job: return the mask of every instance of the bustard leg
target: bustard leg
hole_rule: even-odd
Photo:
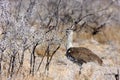
[[[80,66],[79,74],[81,74],[81,72],[82,66]]]
[[[83,63],[87,63],[86,62],[82,60],[78,60],[79,65],[78,63],[79,67],[80,66],[79,74],[81,74],[81,71]]]

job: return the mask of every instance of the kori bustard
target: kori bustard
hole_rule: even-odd
[[[66,54],[67,58],[74,62],[75,63],[76,63],[81,66],[83,63],[92,62],[99,63],[97,64],[102,65],[103,62],[102,59],[100,59],[95,53],[94,55],[94,51],[93,53],[90,49],[83,47],[74,47],[73,44],[73,30],[71,29],[67,29],[66,31],[67,39],[66,49],[67,48]]]

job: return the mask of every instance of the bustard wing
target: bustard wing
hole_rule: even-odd
[[[101,66],[103,61],[95,54],[90,50],[88,49],[84,49],[80,51],[79,52],[79,58],[85,61],[85,62],[89,62],[91,61],[94,62],[98,62]]]
[[[89,62],[93,59],[91,55],[89,54],[80,54],[79,57],[78,61],[79,60],[83,60],[85,62]]]
[[[78,56],[81,61],[81,59],[84,60],[85,62],[89,62],[93,60],[94,56],[93,52],[90,50],[86,48],[81,48],[81,51],[79,48],[79,55]]]

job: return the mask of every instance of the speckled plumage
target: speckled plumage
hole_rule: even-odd
[[[95,54],[90,50],[86,48],[82,47],[71,47],[67,50],[66,54],[67,58],[76,63],[79,65],[82,65],[84,63],[91,62],[95,62],[96,64],[96,62],[100,65],[102,65],[103,62],[102,59],[101,59]]]

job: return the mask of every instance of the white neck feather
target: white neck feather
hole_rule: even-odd
[[[73,30],[68,30],[66,31],[67,39],[66,49],[70,49],[69,48],[74,46],[72,45],[73,41]]]

